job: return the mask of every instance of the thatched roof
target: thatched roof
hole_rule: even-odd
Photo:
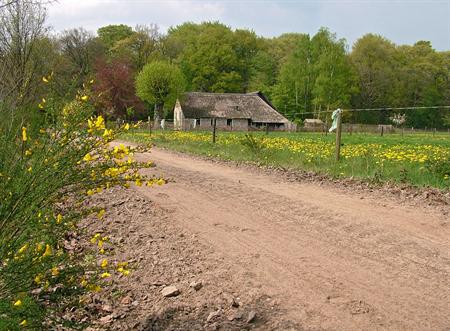
[[[187,92],[179,100],[185,118],[217,118],[240,119],[250,119],[254,122],[271,123],[285,123],[289,122],[286,118],[282,116],[261,92],[248,93],[244,94],[234,93],[215,93],[193,92]]]

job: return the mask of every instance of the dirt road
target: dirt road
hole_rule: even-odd
[[[215,252],[225,257],[223,261],[225,268],[245,276],[245,282],[276,299],[286,312],[286,316],[306,329],[324,330],[450,330],[450,218],[428,209],[403,207],[396,201],[385,200],[378,196],[350,192],[311,183],[286,182],[277,177],[248,169],[219,164],[161,150],[155,149],[151,153],[139,155],[138,159],[155,161],[157,166],[151,171],[173,180],[166,185],[156,188],[137,188],[140,192],[170,212],[170,220],[179,224],[189,233],[194,233]]]

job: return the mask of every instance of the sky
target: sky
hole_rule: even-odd
[[[434,48],[441,51],[450,49],[450,0],[390,0],[318,0],[314,1],[294,0],[228,0],[224,1],[192,0],[167,0],[163,1],[145,0],[60,0],[50,5],[48,21],[56,32],[77,27],[83,27],[94,32],[100,27],[110,24],[126,24],[133,27],[139,24],[157,24],[162,32],[166,32],[169,27],[178,25],[187,21],[199,23],[205,21],[219,21],[233,28],[246,28],[252,30],[257,34],[267,37],[275,37],[283,33],[292,32],[315,34],[321,26],[327,27],[340,38],[345,38],[350,48],[357,39],[367,33],[374,33],[382,35],[397,44],[413,44],[419,40],[430,40]]]

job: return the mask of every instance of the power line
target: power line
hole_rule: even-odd
[[[371,108],[361,108],[347,109],[343,109],[344,112],[351,112],[370,111],[391,111],[400,110],[404,111],[411,110],[432,109],[450,109],[450,106],[418,106],[414,107],[393,107]],[[314,114],[327,113],[331,113],[335,111],[333,110],[325,110],[327,111],[308,112],[304,112],[300,113],[301,115],[306,114]]]

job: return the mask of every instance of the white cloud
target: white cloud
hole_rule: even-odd
[[[187,21],[197,22],[217,20],[234,28],[248,28],[263,36],[276,36],[285,32],[301,32],[313,34],[322,26],[328,27],[340,37],[346,38],[351,44],[362,35],[369,32],[381,34],[397,43],[413,43],[420,39],[430,40],[436,49],[450,50],[450,0],[414,0],[404,1],[394,0],[390,1],[358,0],[303,1],[287,0],[228,0],[224,1],[178,0],[155,1],[149,0],[60,0],[49,8],[49,21],[56,31],[81,26],[93,31],[102,26],[110,24],[126,24],[131,25],[157,23],[163,32],[169,28]]]

